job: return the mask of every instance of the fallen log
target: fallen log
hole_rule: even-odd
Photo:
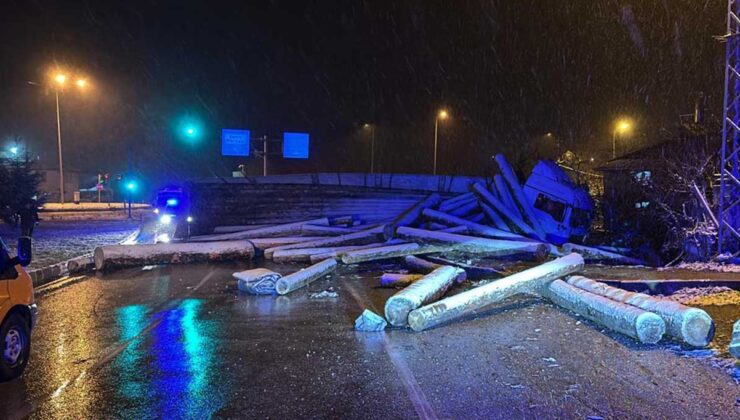
[[[511,193],[503,178],[500,174],[494,175],[494,182],[493,187],[498,195],[501,202],[504,206],[514,214],[521,218],[523,217],[511,194]]]
[[[407,267],[413,271],[419,273],[426,274],[430,273],[439,268],[447,264],[439,264],[432,262],[426,260],[412,255],[404,257],[404,262]],[[456,282],[460,283],[464,282],[467,278],[467,273],[464,271],[456,278]],[[456,265],[448,265],[453,267]]]
[[[302,243],[285,245],[271,248],[265,250],[265,258],[272,258],[272,253],[279,249],[311,248],[328,247],[354,245],[361,245],[378,242],[384,240],[383,233],[383,225],[379,225],[362,231],[334,237],[328,237]]]
[[[349,251],[342,255],[341,259],[344,264],[351,264],[400,257],[428,253],[453,251],[454,247],[447,245],[421,245],[414,243],[405,243],[396,245],[384,246],[373,248]]]
[[[431,209],[427,209],[422,212],[424,217],[430,220],[450,225],[455,225],[464,226],[472,233],[484,237],[500,239],[518,239],[522,236],[510,232],[483,225]]]
[[[329,220],[326,218],[309,220],[278,225],[266,227],[239,232],[191,237],[189,242],[203,242],[218,241],[237,240],[255,238],[262,238],[299,235],[304,224],[329,226]]]
[[[385,239],[390,239],[395,236],[395,232],[398,227],[411,225],[419,218],[424,210],[436,206],[440,203],[441,199],[440,195],[436,193],[433,193],[415,204],[391,222],[386,225],[384,229],[384,233]]]
[[[447,211],[451,208],[458,206],[460,202],[464,201],[470,198],[474,198],[474,195],[472,193],[468,192],[448,199],[441,202],[437,208],[441,211]]]
[[[571,285],[561,280],[555,280],[543,289],[543,295],[557,305],[564,308],[577,313],[609,329],[623,334],[647,344],[655,344],[662,338],[666,330],[665,322],[660,316],[636,307],[612,300]]]
[[[249,241],[226,241],[224,242],[192,243],[170,243],[127,245],[110,245],[95,248],[94,253],[95,266],[97,270],[104,270],[125,267],[164,264],[178,264],[235,260],[250,260],[254,255],[254,248]]]
[[[374,243],[370,244],[340,247],[335,247],[333,251],[329,251],[321,253],[312,254],[309,259],[312,264],[331,258],[341,260],[341,256],[350,251],[360,249],[375,248],[387,245],[391,245],[400,244],[404,242],[400,240],[390,240],[392,241]],[[344,249],[338,249],[340,248],[346,248]]]
[[[730,344],[728,348],[729,353],[735,358],[740,359],[740,319],[733,324],[733,329]]]
[[[332,254],[337,255],[344,252],[356,249],[360,249],[367,246],[357,245],[352,246],[332,247],[310,248],[300,248],[284,250],[278,250],[272,253],[272,260],[277,263],[304,262],[310,262],[312,256],[322,254]]]
[[[577,254],[571,254],[470,290],[443,299],[439,301],[414,310],[409,314],[408,323],[413,330],[420,331],[439,325],[443,323],[473,314],[477,310],[494,303],[499,302],[513,295],[524,293],[534,294],[546,284],[566,275],[582,270],[584,266],[583,258]]]
[[[385,317],[391,325],[398,326],[405,326],[410,312],[422,305],[436,300],[445,293],[460,275],[464,275],[464,271],[458,268],[447,266],[443,266],[437,268],[433,271],[392,296],[386,301],[385,308]]]
[[[228,233],[241,232],[266,227],[272,225],[262,224],[255,225],[235,225],[217,226],[213,229],[213,233]]]
[[[565,253],[576,252],[582,255],[586,261],[593,262],[598,262],[614,264],[629,265],[644,265],[643,261],[612,252],[596,248],[570,243],[565,243],[562,247]]]
[[[481,212],[474,214],[466,217],[469,221],[477,223],[482,223],[486,220],[486,216]]]
[[[476,183],[471,186],[471,187],[481,200],[497,211],[507,220],[511,223],[511,226],[516,228],[521,233],[527,236],[542,240],[544,237],[540,237],[534,229],[522,219],[520,215],[514,212],[509,209],[480,184]]]
[[[356,232],[359,230],[356,228],[352,228],[333,226],[326,226],[307,224],[301,226],[300,234],[306,236],[337,236],[350,233]]]
[[[293,244],[298,244],[324,238],[322,237],[314,237],[294,236],[289,237],[269,238],[260,238],[248,239],[248,241],[252,243],[257,253],[264,253],[264,251],[270,248]]]
[[[437,256],[431,256],[431,255],[424,258],[430,262],[442,265],[447,265],[457,267],[465,270],[467,279],[470,280],[491,279],[503,277],[504,275],[502,272],[491,267],[477,266],[451,260]]]
[[[283,277],[276,282],[276,290],[279,295],[284,295],[298,289],[306,286],[312,282],[330,273],[336,269],[337,263],[335,259],[328,259],[308,267],[292,274]]]
[[[451,246],[451,251],[465,252],[473,254],[483,254],[489,257],[502,257],[516,255],[523,256],[528,255],[534,259],[539,260],[544,260],[547,256],[549,252],[549,247],[545,244],[534,242],[481,238],[437,231],[427,231],[419,229],[407,227],[402,227],[397,230],[397,236],[402,239],[423,243],[440,244],[446,244]]]
[[[384,273],[380,279],[380,287],[405,287],[416,281],[417,281],[425,276],[421,274],[411,274],[389,273]]]
[[[546,234],[538,218],[529,202],[524,194],[520,183],[511,167],[502,154],[496,154],[495,159],[498,164],[502,176],[509,186],[514,201],[518,206],[530,225],[535,231],[540,239],[546,238]]]
[[[474,212],[478,207],[478,201],[474,196],[469,200],[467,200],[460,205],[444,212],[445,213],[453,215],[459,217],[463,217],[469,214]]]
[[[715,328],[712,318],[703,310],[683,305],[677,302],[664,299],[659,299],[645,294],[630,292],[614,287],[580,276],[572,276],[567,279],[567,283],[578,288],[622,303],[631,305],[656,314],[666,322],[667,335],[677,340],[695,347],[706,347],[713,338]]]
[[[484,213],[495,227],[499,229],[507,231],[512,231],[503,219],[492,207],[487,204],[481,202],[480,205]]]

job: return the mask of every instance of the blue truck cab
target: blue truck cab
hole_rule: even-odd
[[[564,170],[554,162],[550,160],[542,160],[536,165],[523,188],[524,194],[546,233],[548,240],[553,243],[559,245],[572,240],[579,241],[583,239],[590,229],[594,214],[594,203],[586,188],[576,185]]]

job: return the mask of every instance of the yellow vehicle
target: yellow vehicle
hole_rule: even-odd
[[[32,279],[23,268],[31,262],[31,237],[21,237],[18,242],[18,256],[11,258],[8,249],[0,238],[0,351],[0,382],[6,381],[19,377],[23,372],[27,364],[30,353],[31,339],[31,330],[35,325],[37,310],[34,298]]]

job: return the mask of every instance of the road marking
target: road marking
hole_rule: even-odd
[[[394,367],[419,418],[426,420],[435,420],[438,418],[432,408],[418,382],[403,358],[391,343],[386,333],[382,331],[383,337],[383,347],[391,361]],[[356,303],[362,308],[364,307],[357,291],[352,283],[346,282],[345,286]],[[370,309],[375,312],[379,312],[373,303],[369,302]]]

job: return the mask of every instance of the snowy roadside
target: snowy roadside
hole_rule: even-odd
[[[98,246],[119,243],[135,232],[139,226],[139,221],[121,220],[108,220],[104,221],[42,221],[37,227],[33,235],[33,246],[34,250],[33,261],[29,266],[30,270],[46,267],[79,256],[90,253]],[[0,227],[0,236],[6,244],[14,251],[20,230],[2,223]]]

